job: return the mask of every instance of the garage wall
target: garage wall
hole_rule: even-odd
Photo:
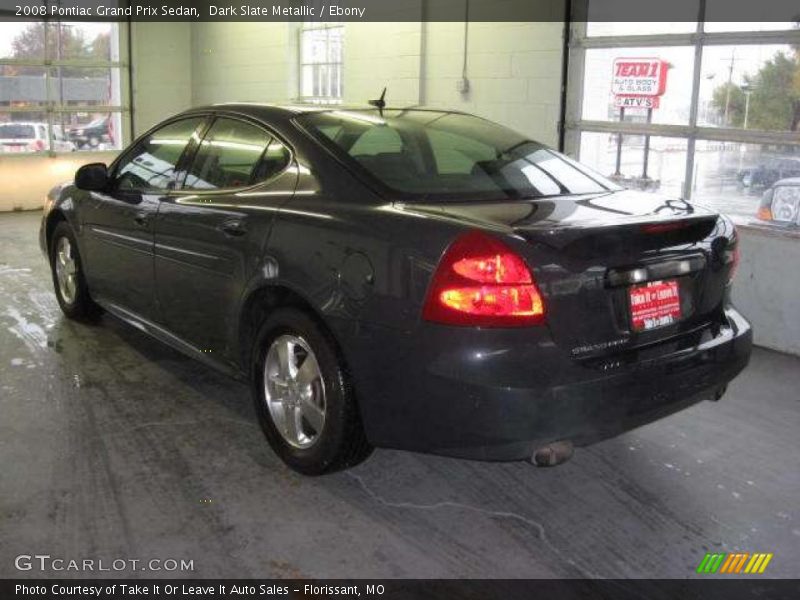
[[[134,134],[139,135],[164,118],[190,107],[192,103],[192,56],[191,52],[192,24],[187,22],[132,22],[131,27],[131,64],[133,116]]]
[[[291,67],[296,61],[296,42],[290,42],[293,24],[282,23],[244,22],[221,23],[202,22],[192,24],[192,33],[190,56],[192,77],[191,104],[196,105],[229,101],[273,102],[286,101],[289,97],[290,84],[296,70]]]
[[[800,240],[795,236],[784,235],[764,231],[757,228],[739,226],[741,244],[740,252],[741,260],[733,289],[733,300],[738,309],[750,320],[753,326],[755,343],[761,346],[800,356],[800,297],[797,292],[796,278],[797,266],[800,262]]]
[[[422,103],[421,92],[421,68],[424,23],[416,22],[400,22],[396,23],[349,23],[345,25],[344,42],[344,104],[365,105],[368,100],[378,98],[383,88],[387,87],[387,103],[391,105],[410,106]]]
[[[561,79],[561,45],[563,26],[560,22],[526,23],[473,23],[469,24],[467,74],[470,84],[469,93],[461,94],[456,87],[462,72],[465,28],[463,23],[418,22],[346,23],[344,38],[344,103],[358,105],[377,97],[384,86],[388,86],[387,101],[395,105],[425,105],[469,111],[517,129],[545,143],[556,145]],[[298,23],[194,23],[191,34],[191,100],[194,105],[227,101],[288,102],[297,96]]]
[[[563,24],[558,22],[504,23],[470,23],[467,32],[467,76],[470,90],[465,94],[458,92],[457,85],[462,76],[465,27],[463,23],[438,23],[426,23],[427,32],[425,44],[426,53],[423,102],[430,105],[458,109],[474,113],[516,129],[543,143],[557,147],[562,58],[562,44]]]
[[[116,156],[116,152],[77,152],[52,158],[46,155],[12,156],[0,156],[0,179],[2,183],[0,194],[0,211],[40,209],[49,190],[56,185],[72,179],[76,170],[82,165],[91,162],[110,162]]]

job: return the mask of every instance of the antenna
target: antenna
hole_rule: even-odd
[[[380,116],[383,117],[383,110],[386,105],[385,98],[386,92],[388,88],[384,87],[380,97],[374,100],[369,100],[369,104],[378,108]]]

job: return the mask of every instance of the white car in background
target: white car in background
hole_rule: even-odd
[[[6,122],[0,124],[0,153],[26,153],[47,151],[50,144],[49,124],[39,122]],[[61,126],[53,125],[53,131],[52,150],[56,152],[71,152],[76,150],[75,144],[67,139]]]

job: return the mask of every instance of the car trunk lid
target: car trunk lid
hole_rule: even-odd
[[[714,212],[682,201],[634,191],[606,193],[509,202],[408,205],[406,209],[431,213],[473,226],[513,234],[511,240],[530,265],[545,299],[548,325],[557,344],[576,359],[606,356],[631,348],[652,344],[708,325],[719,316],[729,274],[723,255],[734,230]]]

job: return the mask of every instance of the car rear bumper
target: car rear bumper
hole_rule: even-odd
[[[553,440],[570,440],[579,446],[610,437],[657,419],[705,399],[716,399],[721,391],[748,363],[752,345],[752,328],[739,312],[731,307],[725,311],[725,323],[663,343],[590,363],[570,358],[550,340],[546,328],[497,332],[461,330],[425,324],[412,347],[405,340],[384,341],[381,352],[359,362],[353,373],[369,369],[370,377],[355,377],[367,436],[375,445],[487,460],[529,459],[535,449]]]

